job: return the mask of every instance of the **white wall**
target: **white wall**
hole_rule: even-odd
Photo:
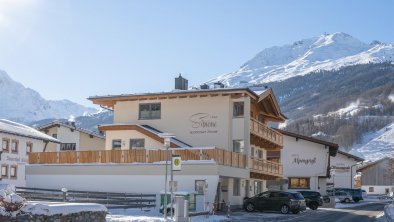
[[[63,143],[76,143],[76,151],[79,151],[80,149],[80,132],[76,130],[73,130],[73,131],[69,128],[62,126],[60,126],[57,130],[57,139]],[[60,146],[58,143],[57,147],[57,151],[60,151]]]
[[[393,192],[394,190],[394,186],[371,186],[365,185],[367,186],[363,186],[360,188],[364,190],[368,193],[367,194],[375,195],[380,194],[386,194],[386,189],[389,189],[389,192]],[[374,188],[374,191],[372,192],[369,191],[369,188],[372,187]]]
[[[354,177],[356,174],[356,167],[350,167],[358,162],[352,158],[349,158],[349,157],[339,153],[334,157],[330,157],[331,165],[331,167],[333,167],[337,168],[334,175],[329,179],[328,178],[328,183],[334,183],[334,187],[339,188],[351,188],[351,182],[352,184],[352,188],[354,188],[355,184]],[[351,173],[350,169],[352,168],[352,173]]]

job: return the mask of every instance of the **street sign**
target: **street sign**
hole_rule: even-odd
[[[181,156],[177,155],[173,155],[172,158],[172,170],[175,171],[181,171]]]

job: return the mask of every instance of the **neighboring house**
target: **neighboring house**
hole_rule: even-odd
[[[365,165],[356,170],[361,173],[361,185],[362,189],[366,190],[367,194],[387,194],[394,191],[394,159],[387,157]]]
[[[287,180],[285,184],[282,184],[281,189],[294,191],[301,190],[308,190],[317,191],[322,194],[326,194],[326,188],[327,180],[330,176],[330,159],[336,155],[338,150],[338,146],[337,144],[302,135],[281,130],[277,130],[284,135],[283,148],[280,153],[280,161],[283,165],[283,175]]]
[[[59,188],[63,186],[68,188],[141,193],[157,193],[164,188],[164,167],[165,153],[163,149],[163,140],[160,136],[160,132],[171,133],[177,137],[171,139],[170,152],[182,156],[182,171],[174,172],[174,178],[178,183],[178,190],[195,190],[202,193],[202,181],[208,182],[207,201],[216,203],[224,201],[234,206],[241,206],[245,196],[251,196],[266,190],[266,181],[282,178],[282,165],[267,160],[267,151],[278,151],[282,149],[283,137],[281,133],[269,127],[269,122],[283,122],[286,118],[281,111],[272,90],[254,91],[248,88],[222,88],[189,90],[185,87],[171,92],[114,95],[110,96],[96,96],[88,98],[95,104],[113,109],[114,113],[114,124],[98,126],[106,135],[106,151],[93,152],[87,157],[77,156],[70,152],[64,153],[65,158],[60,157],[58,161],[61,165],[45,165],[53,174],[43,173],[43,167],[35,166],[36,160],[32,160],[29,169],[30,186],[38,187]],[[74,162],[92,163],[88,165],[66,164]],[[119,164],[94,164],[98,162],[105,163],[110,162]]]
[[[355,178],[357,174],[356,170],[358,165],[362,163],[364,159],[354,155],[345,152],[340,150],[339,149],[336,156],[330,158],[331,166],[331,172],[332,176],[328,181],[328,185],[331,189],[332,187],[339,188],[356,188],[357,184]]]
[[[0,119],[0,131],[1,149],[0,154],[1,176],[1,183],[9,183],[18,186],[26,186],[25,171],[25,167],[28,161],[28,154],[31,152],[42,152],[49,143],[60,143],[57,139],[50,137],[30,127],[14,122],[8,120]]]
[[[103,135],[84,129],[76,127],[74,122],[69,121],[65,123],[58,121],[53,121],[53,122],[37,127],[38,130],[57,139],[62,143],[58,144],[49,144],[45,151],[45,152],[68,151],[75,151],[98,150],[104,150],[105,144],[105,138]]]

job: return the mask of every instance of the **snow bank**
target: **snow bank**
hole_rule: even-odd
[[[33,201],[28,203],[20,210],[22,214],[26,214],[43,215],[50,216],[59,214],[63,215],[67,215],[76,213],[85,212],[96,212],[100,211],[103,212],[107,212],[107,208],[104,205],[92,203],[69,203],[39,202]]]

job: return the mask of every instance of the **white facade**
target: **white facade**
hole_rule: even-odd
[[[287,184],[282,185],[283,190],[308,190],[317,191],[322,194],[326,194],[327,173],[329,165],[330,152],[330,148],[326,145],[314,142],[300,138],[301,137],[286,135],[286,132],[281,131],[284,135],[284,143],[280,158],[283,165],[283,176],[289,180]]]
[[[356,168],[357,163],[358,163],[364,160],[360,158],[341,151],[339,151],[335,157],[330,157],[331,167],[333,172],[331,177],[328,181],[332,188],[332,186],[336,188],[355,188],[355,181],[354,177],[355,177],[357,173],[356,171],[357,167]]]
[[[380,195],[389,194],[389,193],[394,191],[394,186],[388,186],[370,185],[364,185],[360,188],[366,191],[368,195]]]

